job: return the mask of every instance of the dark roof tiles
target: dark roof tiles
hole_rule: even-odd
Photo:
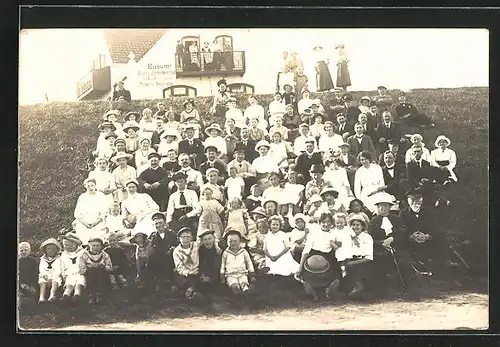
[[[131,51],[135,54],[135,60],[138,61],[153,47],[166,32],[166,29],[107,29],[103,32],[110,54],[113,63],[120,63],[124,64],[129,62],[129,55]]]

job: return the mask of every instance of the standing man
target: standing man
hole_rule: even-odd
[[[118,101],[121,97],[126,101],[130,103],[131,101],[131,95],[129,91],[124,88],[124,82],[122,81],[117,82],[119,83],[113,85],[113,93],[112,100],[114,101]]]
[[[388,94],[387,89],[385,86],[378,86],[377,89],[378,95],[376,95],[373,99],[375,102],[380,112],[388,111],[391,107],[393,103],[393,101],[392,97]]]
[[[150,163],[150,167],[146,169],[139,175],[138,180],[141,190],[151,196],[151,197],[158,205],[163,213],[166,209],[166,203],[168,200],[168,172],[159,165],[161,157],[158,153],[154,152],[148,155],[148,159]]]

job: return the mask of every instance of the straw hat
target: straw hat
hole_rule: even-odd
[[[125,152],[120,152],[115,156],[111,158],[111,161],[116,164],[117,164],[118,160],[121,159],[126,159],[128,161],[132,159],[133,157],[132,155]]]
[[[353,221],[360,221],[364,226],[364,230],[366,230],[368,224],[365,217],[359,213],[353,213],[355,214],[351,214],[348,218],[348,223],[350,227]]]
[[[337,198],[339,194],[339,192],[337,190],[332,187],[324,187],[320,193],[319,195],[322,197],[327,193],[333,193]]]
[[[305,215],[302,213],[296,213],[289,221],[289,223],[292,228],[295,228],[296,226],[296,221],[300,219],[302,219],[306,224],[309,220],[309,218]]]
[[[318,194],[313,194],[309,199],[309,201],[310,203],[321,202],[323,201],[320,195]]]
[[[78,246],[82,245],[82,241],[73,233],[70,233],[63,235],[61,238],[64,240],[70,241],[75,243]]]
[[[125,133],[130,129],[134,129],[136,131],[140,130],[140,128],[139,124],[135,121],[128,121],[124,123],[123,130]]]
[[[439,135],[436,140],[435,143],[435,147],[439,147],[439,142],[443,140],[446,141],[447,145],[449,146],[451,143],[450,139],[443,135]]]
[[[257,207],[249,213],[252,215],[255,214],[265,217],[267,217],[267,215],[265,211],[262,207],[259,206]]]
[[[395,197],[392,195],[388,193],[384,192],[382,192],[375,194],[373,197],[374,203],[375,205],[385,203],[392,205],[393,205],[397,202],[395,202]]]
[[[255,149],[255,151],[258,151],[260,147],[264,146],[268,148],[269,150],[270,146],[270,145],[268,141],[266,140],[261,140],[256,144]]]
[[[45,246],[50,245],[50,244],[54,245],[59,249],[57,250],[61,251],[61,246],[59,242],[55,239],[54,238],[50,238],[46,240],[40,245],[40,249],[43,251]]]
[[[179,135],[178,135],[177,131],[171,128],[166,128],[163,132],[161,136],[162,138],[166,138],[168,136],[175,137],[175,140],[177,140]]]
[[[210,131],[213,130],[217,130],[219,133],[219,135],[222,134],[222,130],[219,125],[220,124],[214,123],[205,129],[205,133],[208,135],[210,135]]]
[[[104,114],[103,118],[104,120],[108,120],[108,116],[110,115],[114,115],[118,116],[122,113],[118,110],[113,109],[108,111]]]

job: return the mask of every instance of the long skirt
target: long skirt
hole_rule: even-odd
[[[316,289],[321,288],[325,288],[329,285],[336,279],[341,279],[341,271],[340,266],[334,255],[334,251],[327,253],[312,249],[309,254],[307,259],[314,255],[319,255],[325,258],[328,262],[330,266],[328,271],[320,273],[315,273],[308,271],[306,267],[304,267],[303,276],[303,280],[309,283],[312,287]]]
[[[337,87],[344,87],[351,86],[351,82],[350,75],[348,68],[348,64],[345,62],[338,64],[337,75],[337,79],[336,81]]]
[[[334,86],[332,78],[327,64],[323,60],[318,62],[317,61],[318,83],[318,91],[327,91],[334,88]]]

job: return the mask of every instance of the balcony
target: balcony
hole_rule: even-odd
[[[222,75],[227,76],[232,75],[243,76],[245,72],[245,51],[229,51],[231,52],[195,53],[176,53],[176,77],[194,77],[216,75]]]

